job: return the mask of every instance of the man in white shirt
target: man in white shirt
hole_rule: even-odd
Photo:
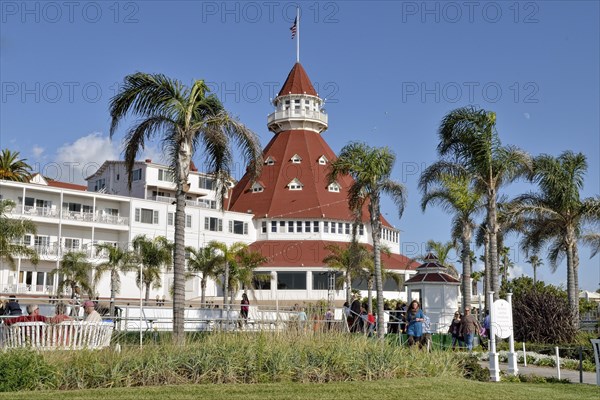
[[[85,321],[88,322],[102,322],[102,319],[100,315],[95,309],[95,304],[93,301],[87,300],[89,301],[85,301],[83,305],[86,316]]]

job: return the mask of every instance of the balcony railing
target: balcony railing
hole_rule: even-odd
[[[171,204],[175,202],[176,198],[172,197],[160,196],[147,196],[147,200],[151,200],[161,202],[163,202]],[[205,208],[214,208],[212,207],[211,207],[202,200],[198,199],[200,200],[186,200],[186,206],[200,207]]]
[[[129,225],[129,218],[120,216],[111,215],[107,215],[100,212],[95,213],[91,212],[84,212],[70,211],[67,209],[62,209],[62,220],[69,220],[87,222],[93,222],[117,225]],[[11,210],[11,215],[19,215],[50,218],[59,218],[60,216],[58,210],[47,207],[42,207],[26,206],[22,209],[20,205]]]
[[[289,110],[277,111],[273,113],[268,116],[268,124],[276,120],[285,119],[306,119],[318,121],[327,124],[328,122],[328,115],[323,112],[319,111],[309,110],[299,110],[291,109]]]

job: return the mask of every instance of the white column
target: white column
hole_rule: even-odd
[[[510,325],[512,329],[511,334],[509,338],[509,343],[508,364],[508,373],[516,376],[518,374],[517,357],[514,347],[514,330],[512,312],[512,291],[507,294],[507,300],[509,304],[510,308]]]
[[[495,323],[494,306],[493,291],[488,291],[490,306],[490,324],[489,359],[490,381],[495,382],[500,381],[499,368],[499,364],[498,355],[496,351],[495,332]]]

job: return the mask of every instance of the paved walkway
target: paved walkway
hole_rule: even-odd
[[[545,377],[557,377],[558,375],[555,367],[544,367],[531,365],[525,366],[518,364],[518,373],[522,375],[533,375]],[[580,374],[578,370],[560,369],[560,375],[561,379],[567,379],[572,383],[580,383]],[[581,383],[596,385],[596,373],[583,371],[583,382]],[[508,371],[508,364],[500,362],[500,370],[504,372]],[[489,369],[489,361],[480,361],[480,365]]]

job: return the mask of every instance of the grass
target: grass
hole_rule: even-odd
[[[515,383],[506,382],[492,383],[477,382],[459,378],[416,378],[355,382],[303,383],[294,382],[259,384],[214,384],[102,389],[63,391],[52,391],[0,393],[0,400],[29,400],[33,398],[48,400],[142,400],[150,399],[173,400],[197,400],[201,399],[220,400],[278,400],[317,399],[321,400],[360,399],[395,400],[399,398],[454,400],[463,400],[467,398],[490,399],[532,400],[536,399],[553,400],[598,400],[600,396],[600,388],[591,385]]]

